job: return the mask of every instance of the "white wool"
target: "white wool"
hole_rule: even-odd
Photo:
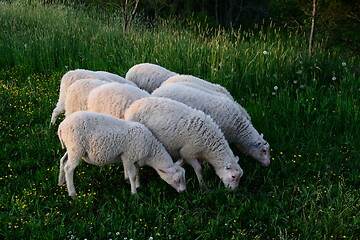
[[[251,118],[245,109],[239,104],[235,101],[228,90],[224,87],[218,84],[211,83],[205,80],[189,75],[177,75],[167,79],[161,86],[163,86],[167,84],[173,84],[173,83],[185,85],[185,86],[194,88],[198,90],[206,92],[213,95],[220,96],[225,96],[234,101],[238,106],[240,110],[247,119],[251,121]]]
[[[102,80],[96,79],[80,79],[75,82],[71,85],[69,87],[67,91],[67,96],[65,100],[65,116],[69,116],[71,113],[82,110],[87,110],[87,102],[88,96],[91,90],[108,82]]]
[[[75,70],[71,70],[64,74],[61,80],[59,98],[56,106],[53,111],[51,119],[51,124],[55,124],[57,118],[61,114],[65,112],[65,103],[66,99],[67,91],[71,84],[72,84],[78,80],[83,79],[97,79],[109,82],[113,82],[124,83],[132,85],[136,85],[130,81],[125,80],[124,78],[116,74],[103,71],[94,71],[82,69],[77,69]]]
[[[90,111],[110,114],[114,116],[119,118],[123,118],[125,110],[136,100],[141,98],[150,96],[149,93],[135,86],[130,85],[126,84],[112,83],[107,83],[95,88],[89,93],[87,103],[87,110]]]
[[[225,186],[234,189],[238,186],[239,180],[243,173],[238,163],[238,158],[234,156],[223,134],[211,117],[198,110],[192,108],[179,102],[167,98],[147,97],[135,101],[125,112],[124,119],[142,123],[150,129],[154,134],[164,145],[172,157],[183,159],[193,167],[197,176],[199,183],[203,184],[200,161],[205,161],[212,165]]]
[[[235,143],[240,150],[258,160],[262,165],[267,166],[270,164],[269,144],[263,138],[254,127],[249,119],[236,102],[226,97],[217,96],[182,84],[173,83],[164,85],[155,90],[151,95],[158,97],[166,97],[183,103],[196,109],[198,109],[211,116],[221,129],[229,143]]]
[[[125,79],[135,83],[137,86],[144,90],[145,90],[150,93],[157,88],[166,80],[170,77],[171,77],[178,74],[176,73],[175,73],[165,68],[155,64],[149,63],[140,63],[142,64],[137,64],[130,68],[126,74]]]
[[[140,184],[138,175],[139,167],[146,165],[153,167],[164,180],[178,191],[181,192],[185,190],[185,170],[177,164],[174,164],[170,156],[167,152],[164,147],[144,125],[119,119],[110,115],[98,113],[82,111],[78,111],[67,117],[64,121],[60,123],[58,130],[58,135],[62,145],[66,147],[67,151],[60,161],[60,165],[59,184],[63,184],[66,180],[69,196],[74,197],[76,193],[73,180],[74,170],[80,162],[81,158],[88,163],[96,165],[105,165],[119,162],[123,163],[125,172],[129,177],[131,185],[131,191],[133,194],[137,193],[136,189]]]
[[[233,100],[233,98],[228,90],[224,87],[218,84],[215,84],[202,79],[191,75],[177,75],[167,79],[162,85],[175,83],[184,84],[188,86],[196,88],[200,90],[206,91],[210,93],[219,93],[228,97]]]

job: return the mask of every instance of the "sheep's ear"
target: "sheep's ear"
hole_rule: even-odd
[[[174,163],[179,166],[183,166],[184,164],[184,160],[182,159],[180,159],[176,162]]]
[[[237,164],[239,161],[239,157],[237,156],[235,156],[235,160]]]
[[[171,174],[175,172],[174,169],[170,168],[159,168],[158,170],[163,173],[166,174]]]
[[[264,135],[263,134],[262,132],[260,135],[260,136],[262,139]]]

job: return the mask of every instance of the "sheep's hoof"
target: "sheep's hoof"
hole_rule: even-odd
[[[69,194],[69,197],[73,200],[77,199],[76,198],[76,193],[71,193],[73,194]]]

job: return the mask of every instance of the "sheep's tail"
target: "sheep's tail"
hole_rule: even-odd
[[[61,135],[62,135],[61,129],[58,130],[58,136],[63,150],[65,147],[65,145]]]

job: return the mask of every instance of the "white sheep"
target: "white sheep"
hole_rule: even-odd
[[[239,158],[234,155],[227,142],[223,134],[211,117],[198,110],[192,108],[182,103],[167,98],[147,97],[135,101],[125,112],[124,119],[142,123],[150,129],[153,133],[163,144],[172,157],[177,159],[180,158],[189,164],[193,167],[200,185],[204,186],[202,172],[201,161],[206,161],[214,167],[216,173],[223,182],[225,186],[233,190],[237,188],[238,184],[243,172],[238,163]]]
[[[207,81],[197,77],[195,77],[191,75],[177,75],[167,79],[167,80],[163,82],[161,86],[168,84],[176,83],[178,84],[182,84],[189,87],[195,88],[199,90],[204,91],[213,95],[224,96],[225,96],[236,102],[240,110],[251,122],[251,118],[245,109],[239,104],[235,101],[229,91],[224,87],[218,84],[211,83]]]
[[[125,79],[133,82],[139,87],[149,92],[150,93],[157,88],[166,80],[170,77],[171,77],[178,74],[176,73],[175,73],[165,68],[155,64],[147,63],[140,63],[142,64],[137,64],[130,68],[126,74]]]
[[[58,128],[58,135],[63,148],[66,147],[67,151],[60,161],[60,170],[58,182],[60,186],[66,182],[69,196],[74,198],[76,194],[73,178],[75,168],[79,165],[81,157],[86,163],[97,165],[105,165],[119,162],[123,162],[124,171],[128,174],[131,186],[131,193],[135,195],[140,184],[138,173],[139,167],[147,165],[155,169],[160,176],[165,181],[179,192],[183,192],[186,188],[185,171],[179,164],[173,162],[171,157],[163,146],[148,129],[143,124],[127,121],[105,114],[83,111],[78,111],[65,118],[60,124]]]
[[[112,83],[107,83],[91,90],[88,96],[87,103],[87,110],[90,111],[110,114],[114,116],[119,118],[123,118],[125,110],[136,100],[141,98],[150,96],[149,93],[137,87],[130,85],[126,84]]]
[[[69,87],[67,91],[67,96],[65,100],[65,115],[66,117],[73,113],[77,111],[83,110],[87,110],[88,106],[87,101],[88,103],[88,96],[91,90],[104,84],[109,83],[107,82],[102,80],[96,79],[80,79],[75,82],[71,85]]]
[[[226,138],[230,144],[233,143],[243,152],[251,156],[257,160],[264,166],[270,166],[270,145],[263,138],[263,134],[259,134],[252,124],[248,117],[241,111],[237,103],[226,97],[221,97],[180,84],[174,83],[164,85],[155,90],[151,95],[158,97],[166,97],[183,103],[196,109],[198,109],[211,116],[223,132]]]
[[[233,98],[229,91],[224,87],[218,84],[215,84],[202,79],[191,75],[186,75],[181,74],[173,76],[172,76],[162,83],[162,85],[174,83],[186,84],[185,85],[209,92],[209,91],[219,93],[228,97],[233,100]]]
[[[124,78],[115,74],[103,71],[95,71],[80,69],[71,70],[64,74],[61,80],[59,98],[55,108],[54,108],[51,119],[51,124],[55,124],[57,118],[61,114],[65,112],[65,101],[67,93],[67,90],[71,84],[78,80],[83,79],[97,79],[109,82],[116,82],[129,84],[135,86],[135,84],[130,81],[125,80]]]

